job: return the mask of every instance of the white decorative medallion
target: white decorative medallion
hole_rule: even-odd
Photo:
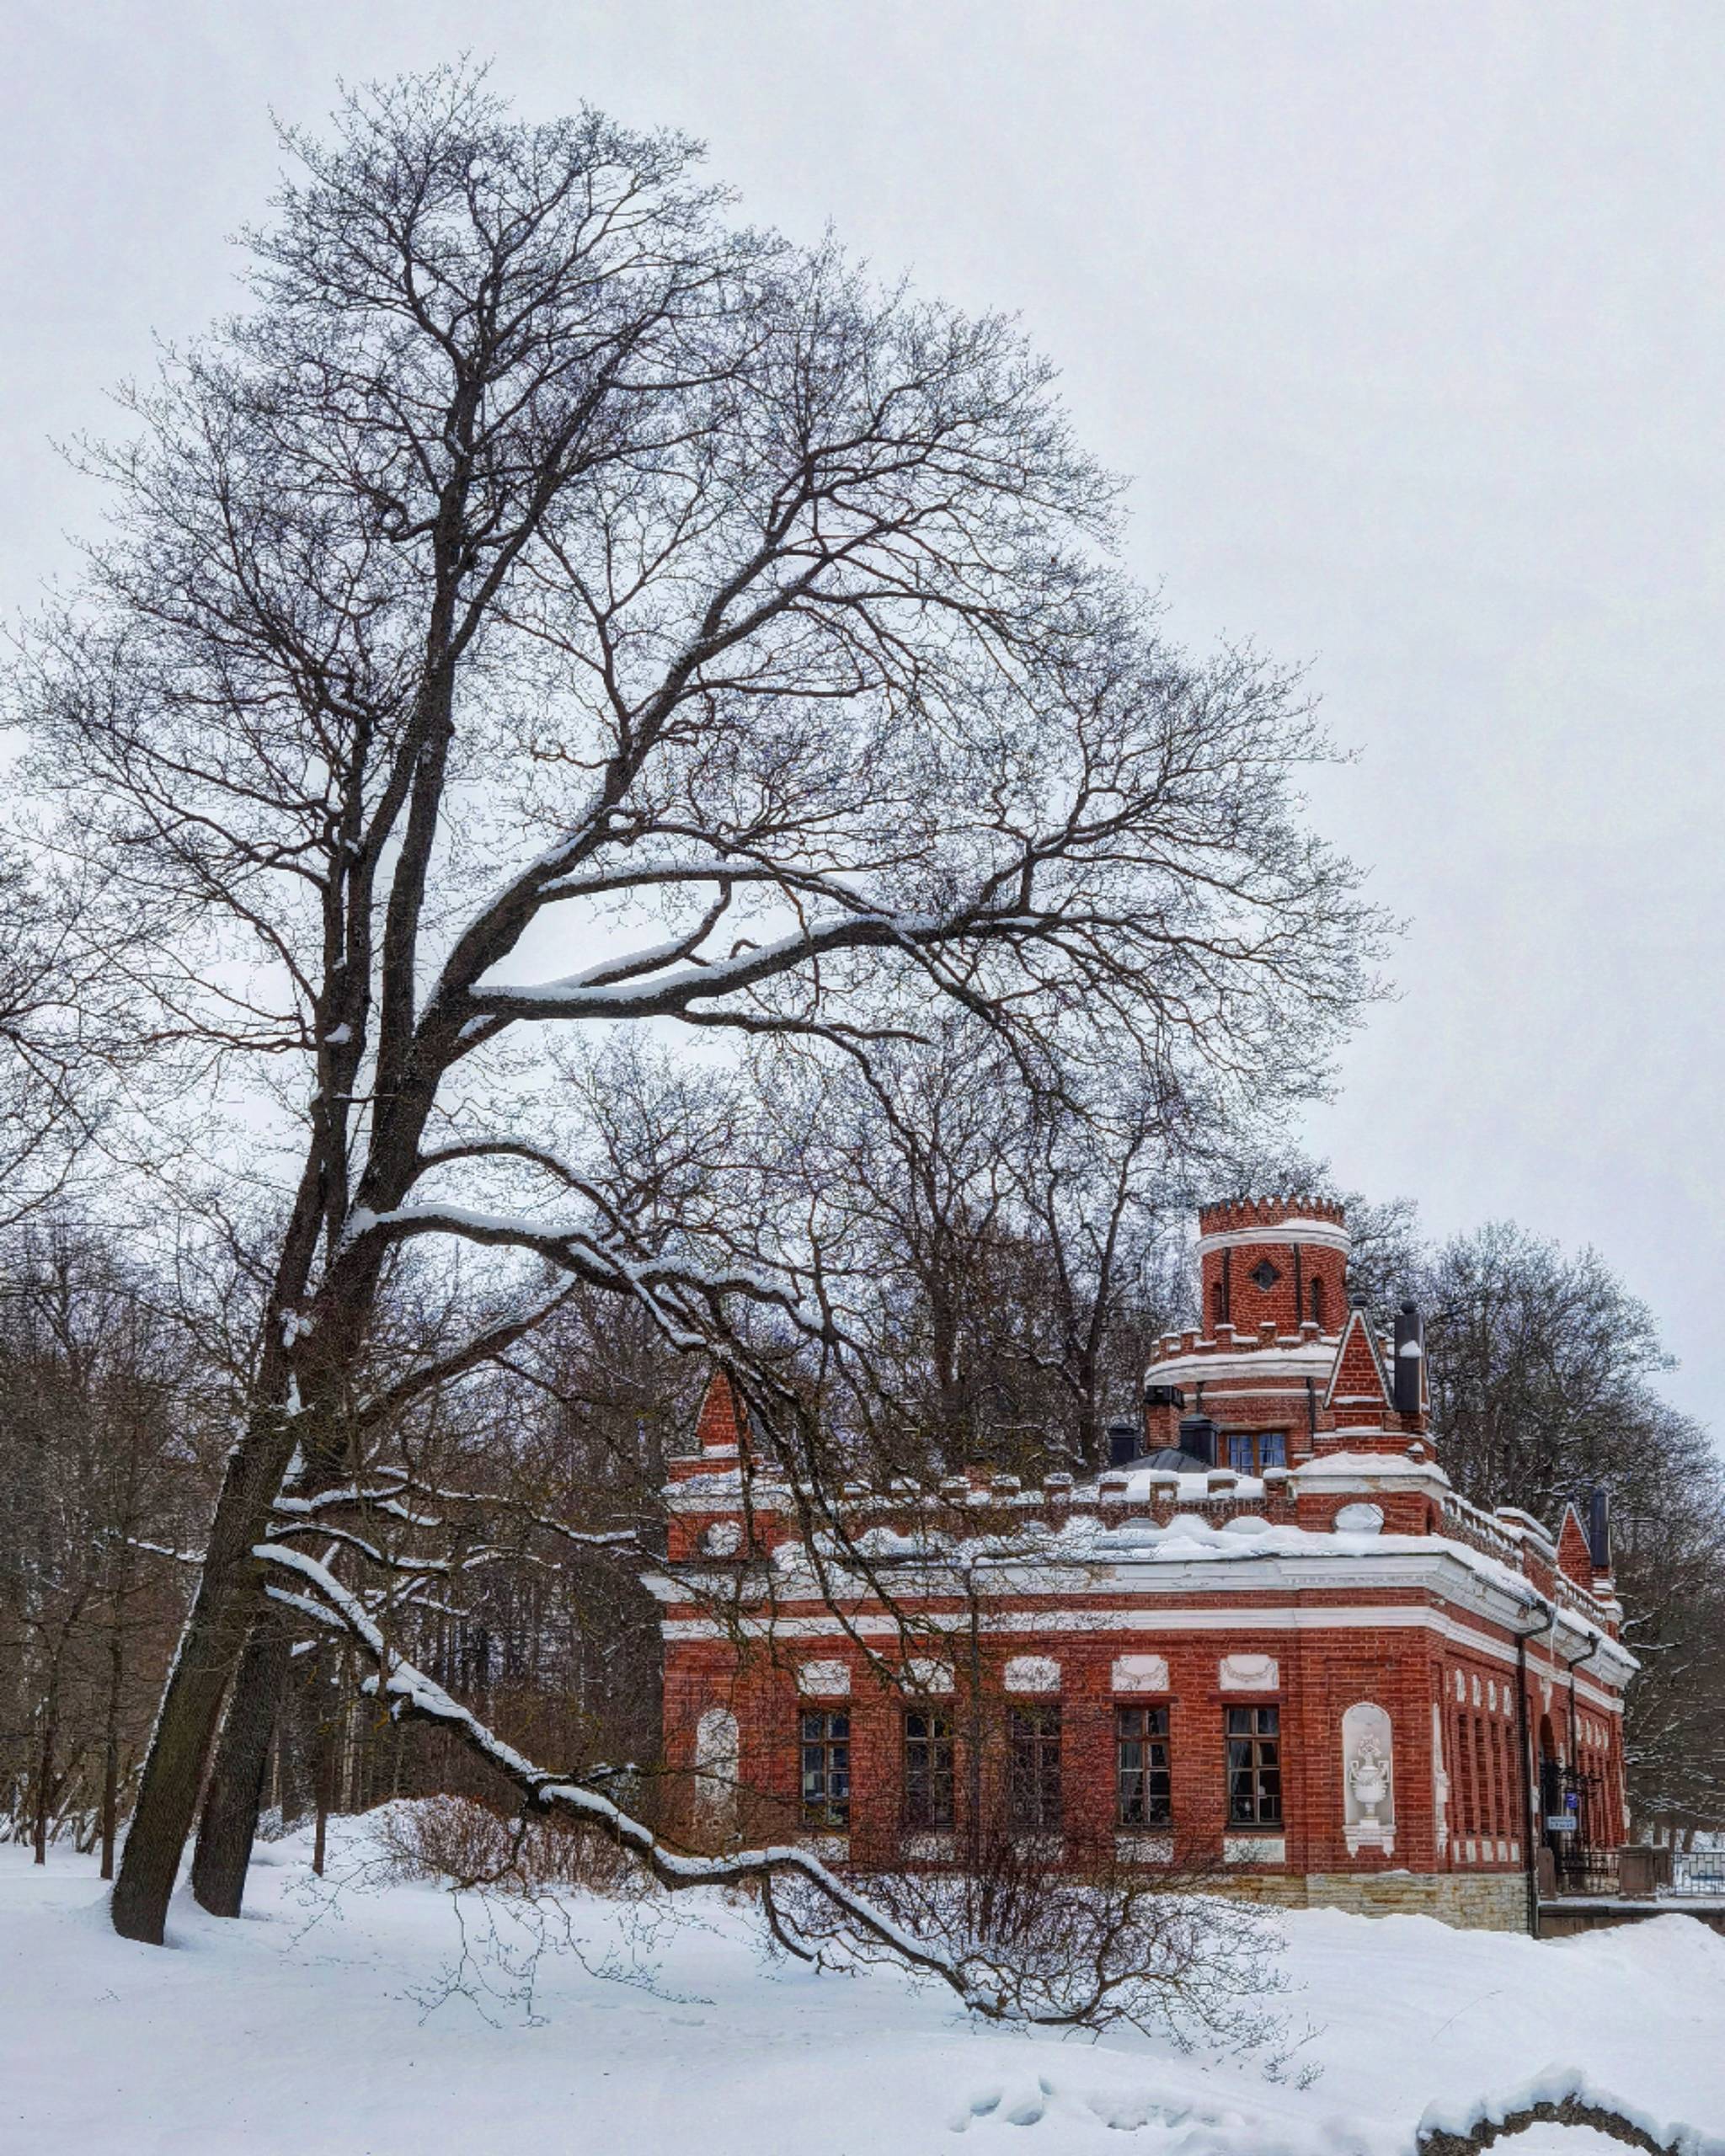
[[[1112,1688],[1114,1692],[1163,1692],[1170,1689],[1167,1666],[1165,1657],[1151,1654],[1129,1654],[1116,1657],[1113,1662]]]
[[[798,1691],[806,1696],[825,1697],[848,1695],[851,1690],[851,1671],[847,1663],[838,1660],[812,1660],[799,1664],[797,1673]]]
[[[1219,1686],[1224,1691],[1269,1691],[1279,1688],[1279,1670],[1277,1658],[1269,1655],[1238,1653],[1224,1657],[1220,1663]]]
[[[1004,1674],[1004,1687],[1007,1691],[1023,1694],[1058,1692],[1060,1685],[1060,1664],[1054,1658],[1037,1656],[1019,1656],[1007,1660]]]
[[[1281,1835],[1247,1834],[1224,1836],[1224,1863],[1230,1865],[1281,1864],[1286,1861],[1286,1838]]]
[[[1339,1532],[1365,1535],[1376,1535],[1383,1529],[1385,1516],[1381,1508],[1375,1503],[1359,1501],[1344,1505],[1338,1509],[1334,1520],[1334,1528]]]
[[[951,1667],[943,1662],[930,1659],[912,1659],[906,1665],[906,1677],[911,1686],[919,1692],[934,1694],[951,1694],[955,1686]]]

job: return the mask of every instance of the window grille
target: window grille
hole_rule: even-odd
[[[808,1710],[800,1716],[801,1804],[804,1825],[830,1832],[848,1832],[850,1806],[849,1711]]]
[[[1228,1817],[1231,1826],[1272,1827],[1283,1823],[1278,1707],[1268,1705],[1231,1708],[1226,1710]]]
[[[1058,1832],[1061,1822],[1060,1709],[1056,1705],[1016,1706],[1008,1710],[1008,1817],[1012,1830],[1022,1833]]]
[[[1118,1824],[1127,1828],[1168,1826],[1172,1817],[1168,1708],[1132,1706],[1116,1709]]]
[[[1287,1464],[1287,1435],[1283,1430],[1257,1432],[1231,1432],[1226,1433],[1227,1463],[1236,1473],[1257,1476],[1268,1467],[1284,1467]]]
[[[904,1808],[905,1826],[915,1832],[937,1832],[950,1829],[953,1823],[954,1764],[953,1728],[948,1716],[919,1708],[907,1709],[904,1719]]]

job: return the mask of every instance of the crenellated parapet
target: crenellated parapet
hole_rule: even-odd
[[[1339,1202],[1300,1195],[1233,1198],[1217,1201],[1199,1209],[1200,1236],[1206,1237],[1284,1227],[1290,1221],[1308,1222],[1333,1230],[1346,1238],[1346,1209]]]

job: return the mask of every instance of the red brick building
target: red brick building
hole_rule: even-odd
[[[1071,1862],[1216,1862],[1243,1891],[1287,1902],[1428,1911],[1461,1923],[1520,1926],[1536,1847],[1615,1849],[1623,1836],[1621,1695],[1636,1664],[1622,1646],[1602,1509],[1585,1525],[1572,1507],[1553,1534],[1521,1512],[1482,1513],[1455,1493],[1429,1442],[1421,1320],[1409,1305],[1386,1337],[1348,1298],[1348,1230],[1339,1207],[1273,1198],[1214,1206],[1199,1216],[1204,1329],[1164,1338],[1146,1379],[1143,1423],[1116,1436],[1117,1463],[1089,1483],[1057,1474],[1029,1490],[1008,1476],[954,1477],[937,1492],[847,1490],[845,1526],[859,1558],[829,1534],[808,1538],[795,1492],[751,1451],[729,1380],[714,1378],[699,1418],[697,1453],[672,1464],[667,1563],[649,1582],[663,1606],[666,1761],[687,1776],[692,1832],[717,1841],[793,1827],[862,1865],[946,1860],[983,1809]]]

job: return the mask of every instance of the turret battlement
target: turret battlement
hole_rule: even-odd
[[[1199,1216],[1200,1237],[1271,1229],[1293,1220],[1322,1223],[1346,1233],[1346,1208],[1337,1201],[1299,1195],[1237,1198],[1218,1201],[1200,1208]]]

